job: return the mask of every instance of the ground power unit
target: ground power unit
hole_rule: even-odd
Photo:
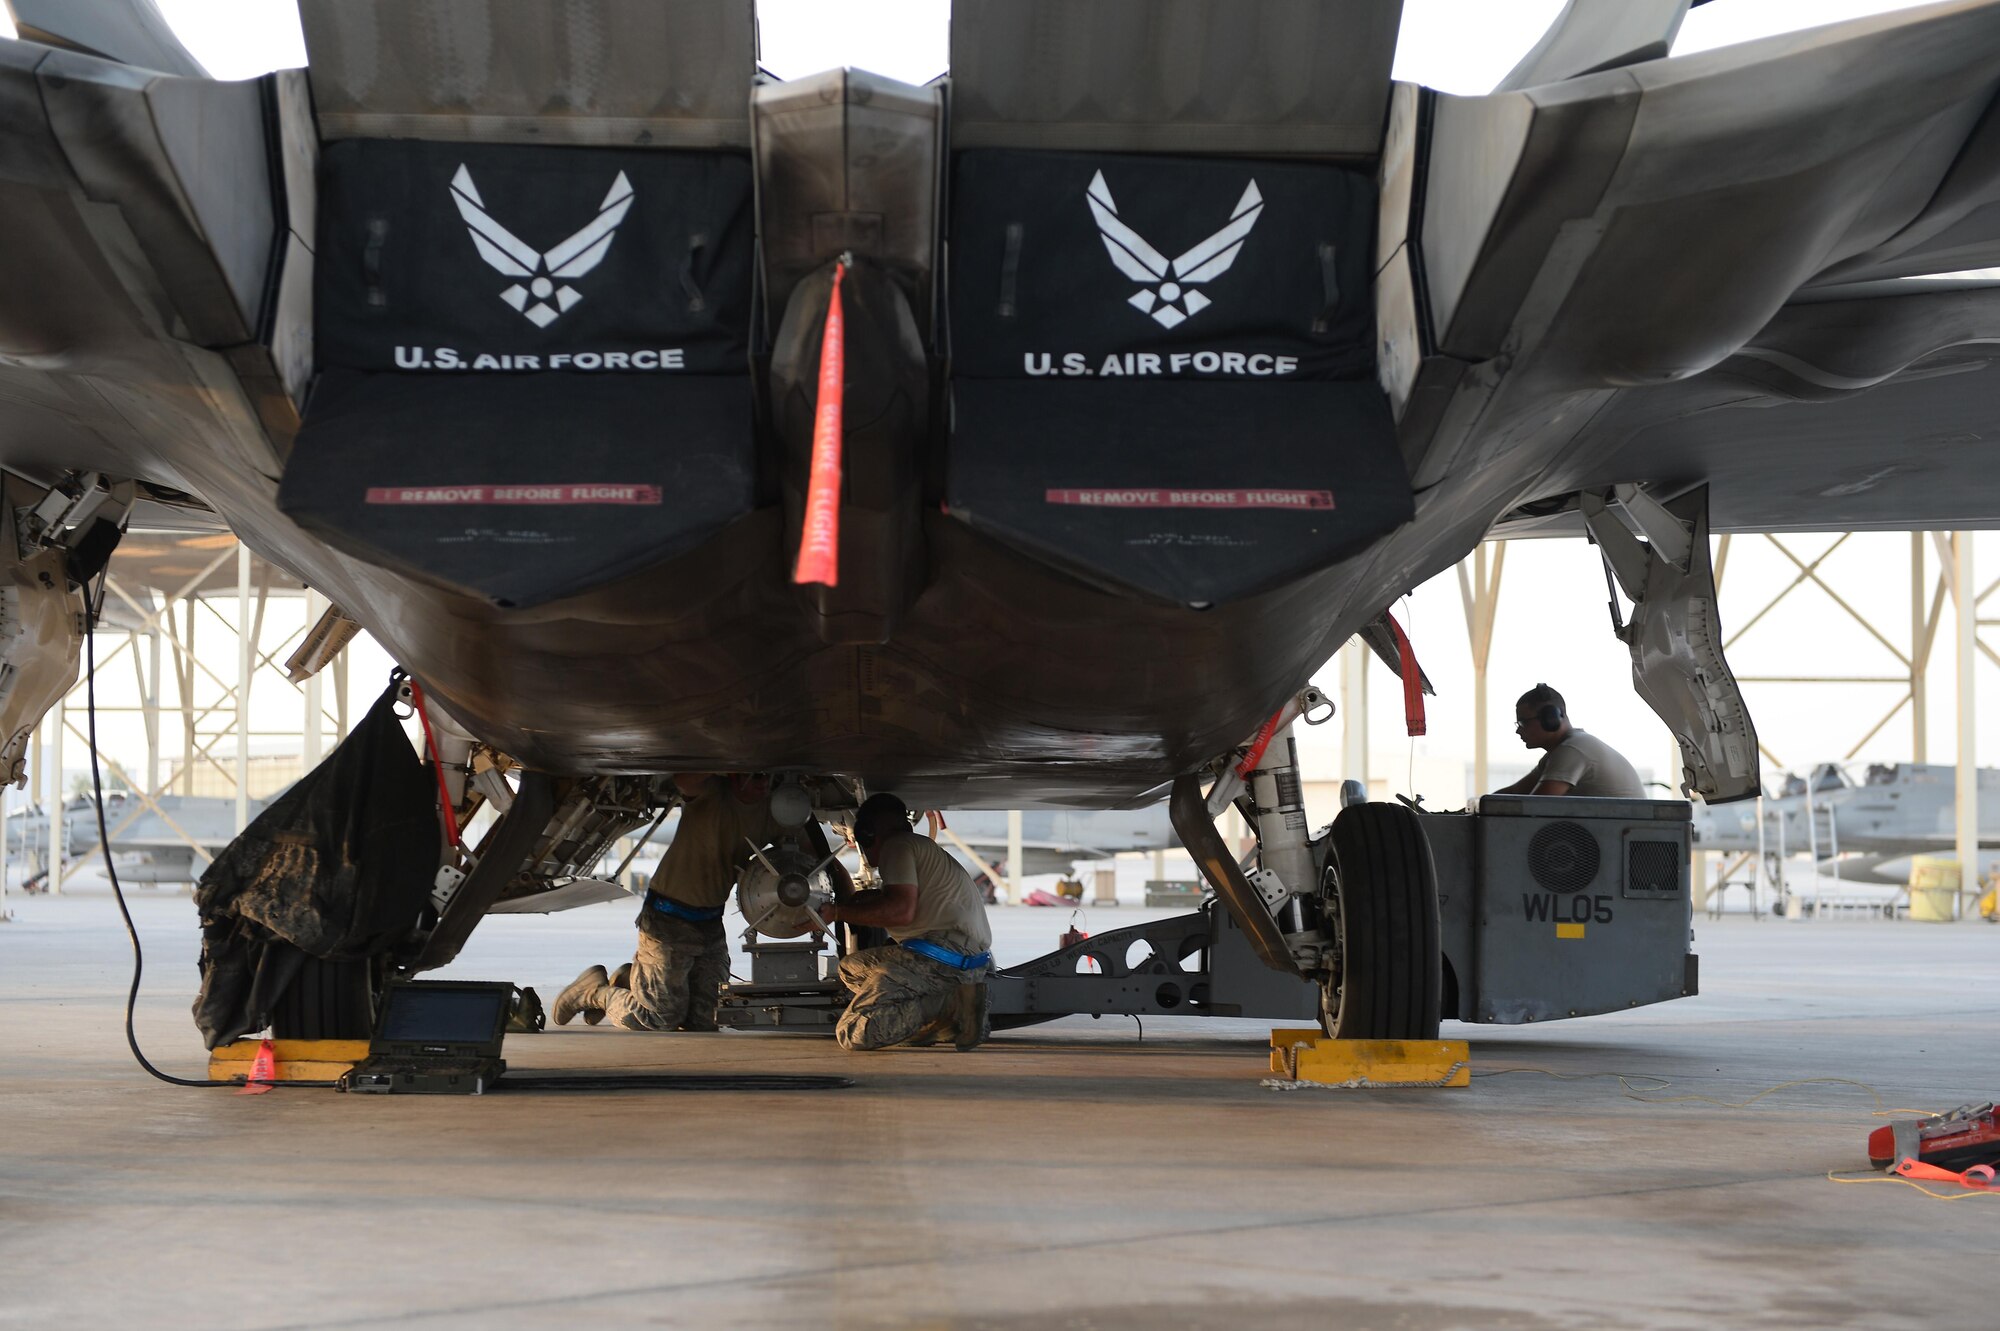
[[[1697,993],[1697,957],[1691,952],[1691,806],[1684,801],[1488,794],[1471,813],[1430,815],[1421,820],[1436,868],[1445,970],[1443,1016],[1471,1022],[1520,1023],[1604,1013]]]

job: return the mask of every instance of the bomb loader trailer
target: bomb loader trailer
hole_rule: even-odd
[[[1351,800],[1328,828],[1309,834],[1292,726],[1327,718],[1326,699],[1309,687],[1284,706],[1251,743],[1172,783],[1169,815],[1215,897],[1199,911],[1087,938],[990,978],[994,1024],[1014,1027],[1074,1014],[1201,1015],[1310,1020],[1338,1039],[1433,1038],[1442,1018],[1504,1025],[1599,1014],[1697,994],[1699,960],[1692,950],[1692,806],[1685,801],[1484,795],[1469,814],[1423,814],[1412,806]],[[1673,716],[1688,785],[1735,796],[1755,772],[1755,731],[1716,632],[1705,490],[1663,504],[1637,486],[1602,494],[1576,494],[1557,508],[1578,515],[1631,608],[1627,619],[1613,602],[1613,630],[1631,651],[1635,689],[1663,716]],[[725,994],[722,1020],[731,1026],[830,1028],[845,1000],[827,957],[811,944],[759,942],[756,914],[746,909],[753,978]],[[1233,805],[1257,837],[1254,853],[1239,863],[1213,821]],[[1417,668],[1393,650],[1385,618],[1362,635],[1394,671]]]
[[[1206,796],[1196,776],[1181,777],[1172,796],[1175,824],[1216,896],[1197,911],[1097,934],[989,976],[989,995],[995,1028],[1024,1026],[1068,1015],[1237,1016],[1292,1022],[1318,1019],[1327,1033],[1343,1038],[1418,1039],[1436,1036],[1441,1018],[1488,1023],[1520,1023],[1596,1014],[1692,995],[1698,991],[1697,959],[1691,950],[1690,806],[1684,801],[1488,796],[1469,814],[1424,814],[1400,804],[1352,802],[1318,835],[1307,836],[1293,737],[1287,724],[1244,781],[1226,771]],[[725,989],[720,1020],[731,1027],[829,1032],[846,1000],[820,941],[798,941],[815,898],[830,892],[804,855],[788,852],[751,866],[740,891],[752,977]],[[1231,792],[1259,840],[1248,869],[1229,852],[1209,812]]]

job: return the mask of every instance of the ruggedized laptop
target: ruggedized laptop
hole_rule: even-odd
[[[428,981],[391,984],[383,998],[368,1057],[342,1077],[342,1089],[350,1091],[431,1094],[480,1094],[492,1088],[507,1066],[500,1057],[514,986],[506,983]]]

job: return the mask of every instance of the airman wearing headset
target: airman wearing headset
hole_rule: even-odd
[[[1544,756],[1526,776],[1496,793],[1554,796],[1569,795],[1645,799],[1644,790],[1632,765],[1610,745],[1570,724],[1562,695],[1545,683],[1539,683],[1516,701],[1517,732],[1526,748],[1545,750]]]

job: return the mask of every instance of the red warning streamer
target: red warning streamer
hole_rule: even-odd
[[[1992,1165],[1974,1164],[1961,1173],[1926,1164],[1915,1159],[1906,1158],[1896,1163],[1892,1172],[1906,1179],[1958,1182],[1962,1187],[1985,1189],[1995,1187],[1996,1171]]]
[[[847,264],[836,265],[823,334],[810,472],[805,514],[794,578],[796,584],[838,585],[839,502],[842,486],[842,451],[844,372],[844,323],[840,286]]]
[[[441,816],[448,843],[455,846],[463,846],[438,747],[428,715],[420,685],[412,676],[410,683],[411,693],[431,758],[438,786]]]
[[[1407,732],[1410,737],[1422,736],[1428,733],[1422,687],[1422,672],[1416,660],[1410,639],[1391,613],[1386,617],[1399,652],[1399,671],[1403,685]]]
[[[1281,707],[1256,732],[1245,756],[1236,768],[1236,774],[1246,782],[1260,764],[1269,745],[1285,720],[1286,707]]]

